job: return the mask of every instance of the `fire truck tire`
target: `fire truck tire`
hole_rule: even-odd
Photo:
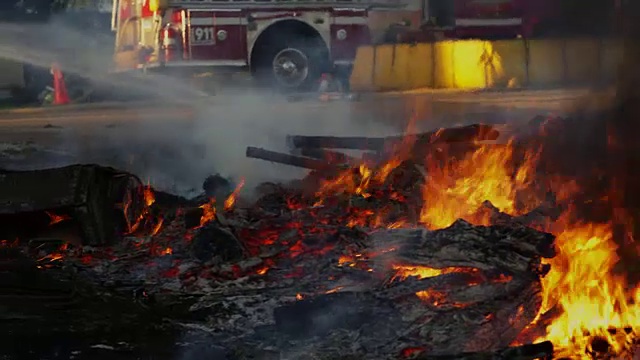
[[[272,77],[277,87],[283,90],[299,90],[297,91],[309,90],[317,80],[323,71],[325,66],[324,58],[319,47],[306,47],[299,44],[292,44],[292,45],[280,48],[274,53],[271,63],[271,69]]]
[[[287,41],[275,46],[266,58],[262,71],[262,78],[267,80],[275,87],[285,92],[310,90],[318,80],[320,76],[326,69],[328,62],[328,52],[323,44],[306,43],[293,41]]]

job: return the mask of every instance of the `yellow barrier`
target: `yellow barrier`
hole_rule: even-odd
[[[433,76],[434,71],[433,64],[433,48],[432,44],[425,43],[413,45],[404,44],[396,45],[395,50],[391,74],[392,79],[391,82],[393,90],[401,90],[407,88],[416,88],[433,87],[434,83]]]
[[[597,39],[571,39],[564,42],[564,49],[566,68],[566,79],[571,83],[588,83],[589,81],[598,80],[597,76],[600,72],[600,51],[601,41]]]
[[[563,45],[563,40],[533,40],[528,42],[529,57],[528,66],[528,79],[527,84],[534,86],[546,86],[556,84],[565,80],[565,67]]]
[[[491,57],[492,71],[488,76],[488,87],[514,88],[525,86],[528,80],[527,73],[527,54],[526,46],[524,41],[517,41],[503,40],[491,42]]]
[[[353,91],[360,92],[373,91],[375,90],[373,82],[374,64],[374,47],[370,46],[362,46],[357,49],[356,55],[354,61],[354,65],[350,77],[350,86]]]
[[[377,91],[378,90],[384,91],[391,90],[395,90],[393,74],[395,45],[383,45],[374,48],[374,64],[373,83]]]
[[[444,41],[411,45],[407,44],[368,46],[359,48],[356,57],[351,78],[351,86],[354,91],[373,91],[406,90],[427,87],[431,88],[466,89],[499,88],[533,86],[551,86],[571,83],[575,84],[614,79],[618,61],[621,57],[621,46],[615,42],[583,38],[585,39],[517,40],[487,41],[478,40]]]

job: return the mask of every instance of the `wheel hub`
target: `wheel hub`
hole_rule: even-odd
[[[288,88],[294,88],[300,86],[307,78],[309,74],[309,62],[307,56],[300,50],[292,48],[282,49],[274,58],[273,63],[273,72],[276,80],[279,84]]]

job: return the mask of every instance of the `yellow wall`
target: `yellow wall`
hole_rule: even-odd
[[[472,89],[534,86],[552,86],[566,84],[583,84],[614,79],[617,63],[621,57],[621,46],[617,42],[598,39],[581,38],[577,39],[531,40],[507,40],[495,41],[467,40],[443,41],[432,43],[383,45],[362,47],[358,51],[351,79],[351,88],[356,91],[373,91],[406,90],[420,88]]]

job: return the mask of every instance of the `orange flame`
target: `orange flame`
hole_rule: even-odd
[[[556,241],[558,252],[557,256],[545,261],[551,265],[551,271],[542,280],[544,290],[542,312],[558,306],[562,313],[547,328],[546,339],[552,341],[556,347],[556,356],[577,359],[588,359],[592,358],[586,352],[592,348],[592,341],[597,338],[606,340],[609,346],[608,353],[631,358],[632,341],[640,335],[640,303],[638,297],[640,289],[625,289],[626,281],[624,277],[613,273],[613,268],[618,260],[616,253],[617,247],[613,240],[612,227],[608,224],[590,224],[570,222],[568,212],[555,224],[557,236]]]
[[[513,151],[512,142],[504,146],[486,145],[479,148],[473,153],[460,161],[441,166],[428,159],[427,164],[429,178],[425,183],[423,190],[424,205],[421,214],[421,222],[434,229],[447,227],[457,220],[461,218],[476,224],[488,224],[486,213],[477,213],[483,202],[489,201],[502,211],[511,214],[516,214],[526,209],[518,209],[516,205],[516,195],[519,190],[525,189],[532,183],[533,171],[537,158],[537,154],[527,154],[524,164],[515,169],[510,165],[513,157]]]
[[[218,211],[215,198],[211,198],[209,202],[199,207],[203,209],[203,213],[200,219],[200,227],[215,219]],[[239,193],[245,184],[245,180],[241,178],[241,180],[234,190],[225,200],[223,204],[223,209],[226,211],[230,211],[234,206]]]
[[[239,183],[234,190],[228,197],[225,201],[224,204],[224,210],[226,211],[230,211],[233,207],[236,201],[236,199],[239,194],[245,183],[245,179],[241,179]]]
[[[200,219],[200,227],[215,219],[216,215],[216,202],[214,198],[211,198],[209,202],[205,204],[200,206],[201,209],[203,209],[203,212]]]
[[[605,341],[608,354],[630,359],[634,341],[640,334],[640,288],[627,289],[625,277],[614,274],[613,269],[618,260],[611,224],[582,223],[570,220],[571,211],[567,213],[547,229],[555,235],[558,252],[555,258],[543,261],[551,266],[550,272],[542,279],[543,291],[542,313],[554,308],[559,311],[559,315],[548,325],[544,338],[553,342],[557,350],[555,356],[576,359],[593,359],[593,340],[598,339],[601,350]],[[428,162],[429,177],[423,190],[424,202],[420,221],[432,228],[444,228],[460,218],[479,224],[487,224],[489,219],[477,211],[483,202],[487,200],[502,211],[514,215],[526,212],[537,206],[536,199],[527,199],[527,203],[519,204],[516,199],[519,192],[527,189],[532,185],[538,153],[527,153],[521,166],[514,168],[512,142],[505,146],[482,146],[470,156],[446,166],[440,166],[434,162]],[[558,200],[567,201],[578,191],[576,181],[562,181],[553,178],[552,186]],[[436,276],[444,273],[443,269],[403,268],[396,276]],[[419,295],[432,302],[441,300],[428,291]]]
[[[316,206],[322,204],[322,198],[326,196],[343,193],[357,195],[367,198],[371,196],[369,192],[370,187],[374,184],[378,185],[383,184],[394,169],[410,156],[416,138],[414,134],[417,117],[413,116],[408,123],[405,133],[406,134],[399,143],[394,144],[390,144],[389,152],[394,155],[387,159],[384,163],[377,166],[372,166],[363,162],[359,165],[357,174],[352,168],[343,171],[337,178],[330,180],[323,180],[319,189],[314,195],[321,200],[316,201]]]
[[[162,219],[161,217],[154,227],[151,233],[151,236],[153,236],[157,235],[160,231],[163,225],[164,221],[163,217]]]
[[[145,186],[143,192],[146,205],[148,207],[155,203],[155,195],[152,188],[149,186]]]

